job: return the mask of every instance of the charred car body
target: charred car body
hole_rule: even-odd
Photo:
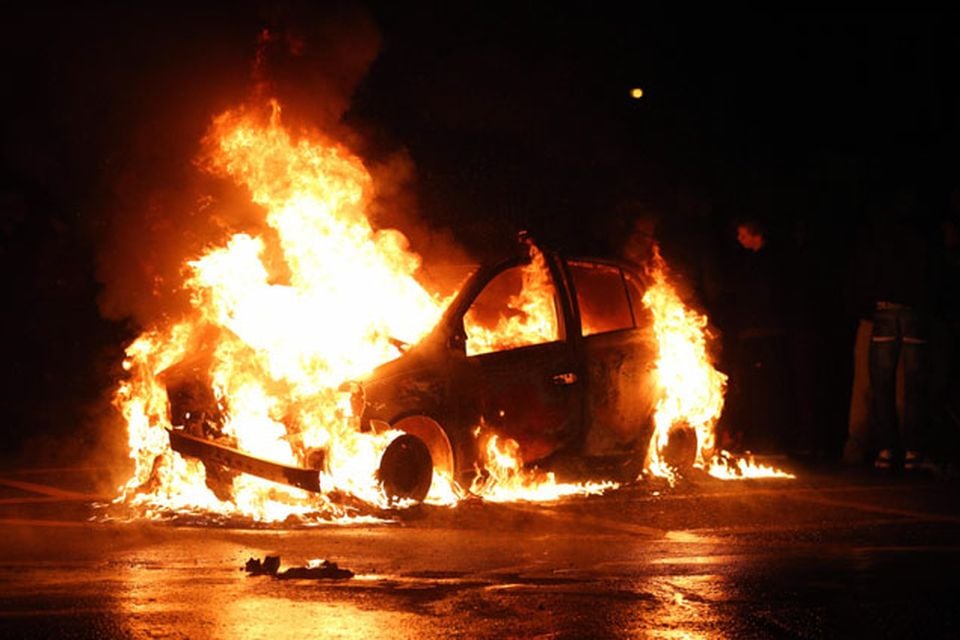
[[[476,430],[481,427],[517,441],[524,463],[552,464],[590,459],[607,467],[624,463],[635,478],[651,435],[653,369],[656,353],[649,314],[641,302],[646,285],[642,272],[632,265],[614,260],[566,258],[524,242],[522,254],[494,265],[483,266],[468,279],[431,333],[398,358],[380,366],[365,378],[345,385],[361,415],[361,429],[395,428],[406,433],[390,443],[381,460],[379,476],[387,495],[421,500],[428,493],[434,469],[463,482],[476,472],[478,457]],[[170,432],[174,450],[204,459],[209,477],[229,477],[230,468],[309,489],[320,490],[315,471],[266,462],[212,441],[194,420],[194,428]],[[184,424],[201,412],[185,408],[196,403],[197,392],[171,394],[172,424]],[[323,465],[320,458],[308,466]]]

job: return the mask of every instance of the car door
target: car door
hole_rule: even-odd
[[[585,371],[584,387],[587,424],[584,453],[588,455],[608,455],[640,448],[648,441],[651,414],[655,400],[653,375],[656,351],[646,313],[641,304],[642,289],[638,279],[616,264],[587,260],[568,260],[567,266],[574,293]]]
[[[557,268],[539,253],[531,263],[507,266],[492,276],[457,320],[462,323],[465,342],[460,375],[456,375],[457,392],[468,420],[516,440],[525,463],[542,459],[578,439],[582,425],[582,374],[577,353],[567,338],[572,313],[556,282]]]

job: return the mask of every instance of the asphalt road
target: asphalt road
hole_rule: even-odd
[[[959,637],[960,619],[953,588],[960,571],[960,482],[932,476],[878,475],[871,472],[798,469],[799,479],[727,482],[704,477],[686,480],[673,489],[641,483],[600,497],[574,499],[551,505],[466,503],[454,509],[423,507],[406,512],[397,523],[371,526],[260,529],[241,523],[213,526],[193,520],[176,523],[105,522],[95,503],[103,469],[12,470],[0,473],[0,638],[228,638],[232,639],[488,637],[577,638],[712,638]],[[280,555],[283,568],[301,566],[311,558],[327,558],[357,574],[346,580],[285,580],[247,575],[242,569],[247,558]]]

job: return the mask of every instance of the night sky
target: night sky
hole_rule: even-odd
[[[183,235],[203,222],[185,220],[186,200],[201,191],[193,161],[211,117],[250,98],[258,82],[282,99],[291,122],[311,124],[346,140],[373,168],[401,170],[405,178],[380,213],[380,224],[399,224],[428,259],[453,240],[469,255],[484,258],[508,245],[517,229],[527,229],[551,246],[577,253],[613,253],[632,215],[651,208],[678,228],[695,219],[712,244],[721,243],[729,218],[746,213],[763,216],[785,235],[802,226],[821,259],[824,278],[839,277],[857,226],[876,186],[906,180],[921,190],[925,213],[935,219],[957,179],[959,24],[954,14],[657,14],[608,8],[559,8],[549,3],[377,3],[240,3],[227,9],[139,9],[107,4],[65,9],[35,4],[31,12],[6,16],[0,61],[4,83],[0,201],[0,256],[5,274],[3,324],[5,454],[55,441],[61,455],[100,444],[111,414],[106,404],[124,347],[150,314],[135,298],[165,274],[150,248],[152,239]],[[705,215],[690,219],[691,202],[699,202]],[[640,101],[628,94],[637,85],[645,91]],[[264,60],[254,66],[259,41]]]

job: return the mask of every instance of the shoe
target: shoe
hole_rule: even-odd
[[[915,451],[906,451],[904,458],[904,469],[909,470],[915,469],[919,461],[919,454]]]
[[[922,455],[916,451],[906,451],[904,458],[904,470],[910,471],[920,469],[925,467]]]
[[[874,462],[874,467],[877,469],[890,469],[893,461],[893,456],[891,450],[885,449],[879,452]]]

